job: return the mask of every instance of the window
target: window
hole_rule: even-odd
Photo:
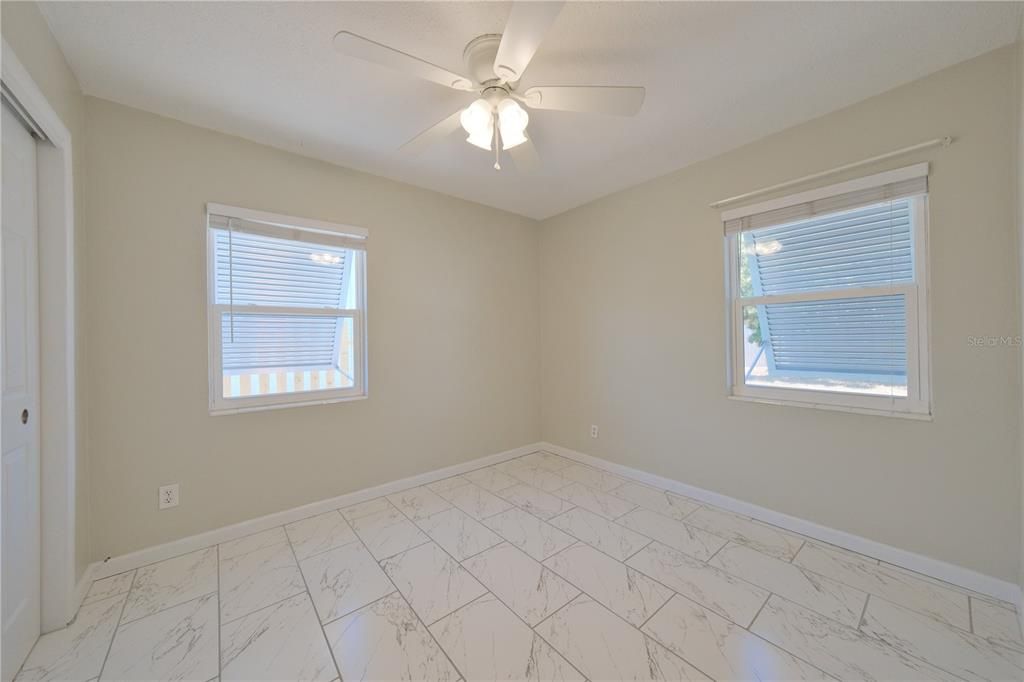
[[[799,404],[842,407],[882,413],[929,414],[926,307],[927,163],[723,213],[728,263],[730,384],[733,396]]]
[[[366,396],[365,285],[366,231],[355,228],[211,204],[208,209],[208,315],[210,359],[210,410],[214,414],[352,399]]]

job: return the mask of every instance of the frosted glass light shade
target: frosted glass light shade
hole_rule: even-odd
[[[485,99],[477,99],[460,114],[460,122],[465,131],[469,134],[467,141],[483,149],[490,150],[493,136],[493,111],[490,104]]]
[[[499,129],[503,143],[503,148],[507,150],[528,141],[524,133],[529,121],[529,117],[527,113],[518,103],[511,99],[505,99],[500,102],[498,106]]]

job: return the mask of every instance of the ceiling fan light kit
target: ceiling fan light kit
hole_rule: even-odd
[[[483,99],[478,99],[460,113],[460,124],[468,134],[467,141],[471,144],[485,150],[490,151],[493,134],[493,112],[490,105]]]
[[[475,91],[480,94],[472,103],[419,134],[401,148],[408,152],[416,152],[450,134],[461,125],[468,135],[466,141],[479,148],[496,153],[495,169],[500,170],[499,155],[501,150],[517,150],[511,153],[522,170],[536,162],[536,152],[525,132],[531,118],[519,103],[537,109],[633,116],[641,110],[645,94],[644,88],[636,86],[535,86],[518,93],[521,78],[548,30],[557,18],[563,2],[514,2],[503,34],[484,34],[470,41],[463,53],[467,77],[347,31],[338,32],[334,39],[335,48],[341,53],[422,78],[459,91]]]
[[[492,143],[497,137],[501,143],[501,149],[508,150],[528,141],[524,131],[529,121],[529,115],[519,104],[509,97],[508,93],[500,88],[489,88],[488,98],[481,98],[476,100],[460,114],[460,124],[468,134],[467,141],[475,146],[490,151],[498,145]],[[496,120],[498,135],[494,135]]]
[[[508,150],[526,142],[525,130],[529,122],[529,115],[517,102],[510,98],[506,98],[501,100],[497,106],[497,115],[499,122],[499,130],[504,150]]]

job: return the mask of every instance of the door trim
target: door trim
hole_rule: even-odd
[[[77,458],[76,445],[74,197],[71,134],[5,39],[2,44],[2,80],[5,97],[12,96],[49,140],[37,144],[37,178],[39,245],[40,406],[41,546],[41,622],[43,633],[61,628],[73,619],[83,595],[78,587],[76,560],[76,492]]]

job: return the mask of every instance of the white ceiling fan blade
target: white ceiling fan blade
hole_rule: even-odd
[[[643,104],[645,96],[645,88],[633,86],[539,86],[530,88],[523,93],[522,99],[530,107],[536,109],[598,113],[625,116],[632,116],[639,112]]]
[[[460,109],[433,126],[425,130],[404,144],[400,149],[404,152],[410,154],[417,154],[433,143],[446,137],[460,127],[460,116],[463,110]]]
[[[532,172],[536,170],[540,167],[540,158],[534,145],[531,139],[528,138],[527,141],[512,148],[508,152],[512,159],[517,169],[523,172]]]
[[[347,31],[340,31],[333,39],[334,49],[343,54],[377,64],[458,90],[473,90],[474,87],[470,79],[400,51]]]
[[[521,78],[548,30],[562,9],[563,2],[530,2],[522,1],[513,3],[494,62],[494,74],[506,82],[515,82]]]

